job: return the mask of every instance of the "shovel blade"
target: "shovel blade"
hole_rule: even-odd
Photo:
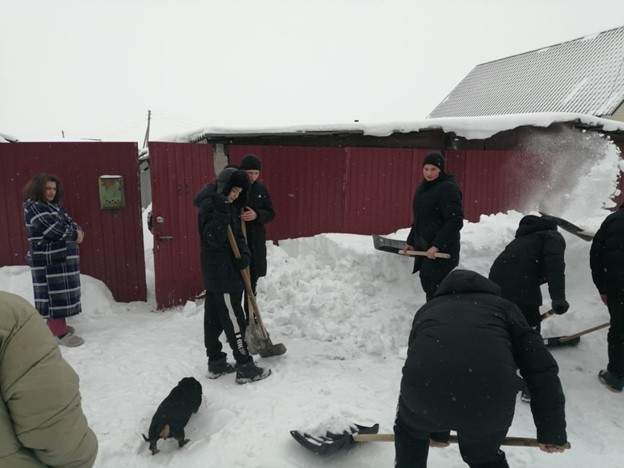
[[[377,434],[379,429],[378,423],[369,427],[355,424],[349,430],[339,434],[328,432],[324,435],[316,436],[296,430],[290,431],[291,436],[305,448],[321,456],[328,456],[334,454],[339,451],[351,447],[355,442],[352,435],[359,434]]]
[[[563,336],[558,336],[556,337],[552,337],[544,338],[544,342],[545,346],[550,347],[562,347],[566,346],[571,347],[577,346],[580,342],[580,336],[567,341],[560,341],[567,337]]]
[[[253,355],[258,354],[262,357],[278,356],[283,354],[287,351],[285,345],[281,343],[273,344],[268,336],[264,337],[259,327],[255,322],[251,322],[247,327],[245,335],[248,351]]]

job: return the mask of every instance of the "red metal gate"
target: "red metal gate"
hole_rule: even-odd
[[[137,156],[137,143],[69,142],[53,142],[47,143],[34,142],[30,143],[0,144],[0,214],[0,265],[24,265],[27,247],[22,208],[22,188],[35,173],[46,172],[54,174],[61,178],[65,189],[65,196],[62,202],[70,216],[84,228],[86,234],[85,241],[81,246],[81,272],[99,279],[105,283],[118,302],[146,301],[145,268]],[[99,176],[115,174],[123,178],[125,205],[120,209],[101,209],[98,180]]]
[[[204,290],[199,257],[199,238],[197,230],[197,209],[192,202],[198,191],[206,184],[214,180],[212,146],[203,144],[173,143],[162,143],[150,142],[149,146],[152,189],[152,209],[154,249],[155,291],[157,309],[166,308],[184,303],[187,299],[195,297]]]

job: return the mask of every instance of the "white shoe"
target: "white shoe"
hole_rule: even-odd
[[[76,347],[81,345],[85,342],[82,338],[72,333],[68,333],[61,338],[57,337],[57,343],[60,345],[70,347]]]

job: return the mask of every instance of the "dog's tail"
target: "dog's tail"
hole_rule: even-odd
[[[143,438],[145,441],[146,442],[150,442],[150,440],[143,434],[141,434]]]

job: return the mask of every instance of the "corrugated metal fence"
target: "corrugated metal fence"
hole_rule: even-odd
[[[5,240],[0,251],[0,265],[24,265],[27,246],[22,207],[22,190],[33,175],[42,172],[52,173],[60,177],[65,189],[65,197],[62,202],[68,214],[85,229],[85,240],[81,247],[81,272],[102,280],[109,288],[118,302],[146,301],[145,261],[144,256],[136,143],[55,143],[24,143],[0,145],[0,164],[2,168],[0,179],[0,238]],[[124,184],[125,207],[121,209],[100,209],[98,177],[102,175],[122,175]]]

